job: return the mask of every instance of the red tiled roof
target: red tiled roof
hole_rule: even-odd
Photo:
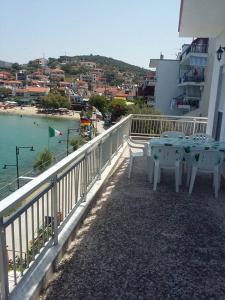
[[[2,83],[11,84],[22,84],[22,81],[14,80],[5,80],[1,82],[4,82]]]
[[[24,88],[26,89],[20,88],[22,89],[17,89],[16,92],[27,93],[32,92],[41,93],[45,93],[49,91],[49,88],[41,87],[33,87],[29,86],[29,87]]]

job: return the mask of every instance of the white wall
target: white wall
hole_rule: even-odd
[[[210,90],[209,97],[209,105],[208,120],[207,133],[212,135],[216,133],[212,130],[216,128],[215,127],[217,120],[217,114],[219,108],[222,113],[223,111],[223,117],[221,129],[220,140],[225,141],[225,95],[220,96],[219,88],[220,86],[219,82],[220,72],[221,68],[225,65],[225,53],[223,53],[222,58],[220,62],[218,62],[216,55],[216,51],[219,47],[220,45],[225,46],[225,30],[215,39],[214,48],[211,53],[213,62],[213,65],[212,70],[208,70],[212,72],[212,78],[211,82],[207,82],[207,84],[206,88]]]
[[[175,97],[180,96],[178,95],[182,94],[182,90],[176,85],[178,85],[179,69],[179,60],[173,60],[161,59],[163,60],[159,60],[159,63],[157,68],[156,73],[157,80],[155,90],[155,107],[161,112],[169,115],[180,114],[179,111],[175,110],[171,110],[170,105],[171,100]]]
[[[215,53],[217,49],[215,44],[216,42],[215,38],[211,38],[210,40],[209,38],[208,55],[207,62],[207,66],[205,70],[205,82],[204,89],[202,93],[199,110],[201,114],[202,117],[207,117],[208,115],[209,106],[210,94],[212,78],[213,69],[214,67],[214,63]]]

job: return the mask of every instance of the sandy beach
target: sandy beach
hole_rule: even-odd
[[[58,118],[71,119],[80,119],[80,115],[79,112],[71,111],[70,110],[68,114],[63,114],[57,113],[51,114],[39,113],[37,108],[33,106],[25,106],[27,107],[22,107],[22,110],[21,107],[16,107],[4,109],[5,108],[0,108],[0,114],[16,115],[27,116],[34,116]]]

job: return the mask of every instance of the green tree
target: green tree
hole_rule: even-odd
[[[40,66],[37,61],[29,61],[27,65],[27,70],[30,72],[36,72]]]
[[[38,154],[34,163],[33,168],[36,170],[43,171],[47,169],[52,163],[54,159],[54,154],[48,149],[44,149],[43,151]]]
[[[127,114],[155,114],[157,115],[161,113],[158,111],[153,107],[151,107],[144,103],[145,102],[141,99],[136,99],[134,102],[134,104],[128,105],[127,110]]]
[[[8,88],[2,87],[0,87],[0,98],[4,98],[7,97],[12,94],[12,90]]]
[[[18,63],[13,63],[12,65],[12,69],[16,71],[20,70],[21,67],[20,66]]]
[[[63,108],[70,108],[70,103],[69,99],[65,95],[61,95],[61,93],[56,90],[52,90],[48,95],[44,97],[41,103],[42,107],[45,108],[56,108],[54,109]]]
[[[56,68],[58,64],[58,59],[50,57],[48,59],[48,64],[47,62],[48,67],[52,68]]]
[[[109,107],[108,101],[105,96],[95,95],[94,95],[90,98],[89,102],[92,106],[96,107],[101,113],[106,113],[108,111]]]
[[[72,72],[73,74],[73,68],[71,64],[64,64],[66,65],[62,65],[61,68],[66,74],[73,75]]]
[[[125,100],[121,99],[113,99],[111,104],[112,108],[112,113],[113,119],[116,119],[123,115],[125,115],[127,112],[127,105]]]

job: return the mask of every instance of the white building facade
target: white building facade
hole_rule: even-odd
[[[154,92],[154,105],[156,109],[163,113],[167,115],[178,115],[183,114],[173,106],[173,100],[181,94],[181,89],[178,85],[179,64],[179,60],[163,59],[162,55],[160,59],[151,59],[149,64],[150,68],[154,68],[156,71],[155,94]]]
[[[217,57],[217,51],[221,45],[225,47],[225,0],[182,0],[181,4],[179,26],[179,30],[180,36],[185,37],[199,36],[212,39],[212,44],[209,57],[210,61],[209,67],[207,73],[208,79],[206,83],[205,91],[207,91],[209,104],[208,117],[209,121],[208,122],[207,132],[218,140],[225,141],[225,53],[222,54],[219,61]]]
[[[181,52],[176,60],[168,59],[163,59],[162,54],[160,59],[151,59],[149,64],[150,68],[154,68],[156,71],[155,96],[154,94],[155,107],[161,112],[168,115],[186,115],[202,117],[206,117],[208,113],[208,102],[206,94],[204,92],[205,82],[207,77],[206,73],[208,62],[208,58],[209,38],[195,38],[191,44],[183,44]]]

